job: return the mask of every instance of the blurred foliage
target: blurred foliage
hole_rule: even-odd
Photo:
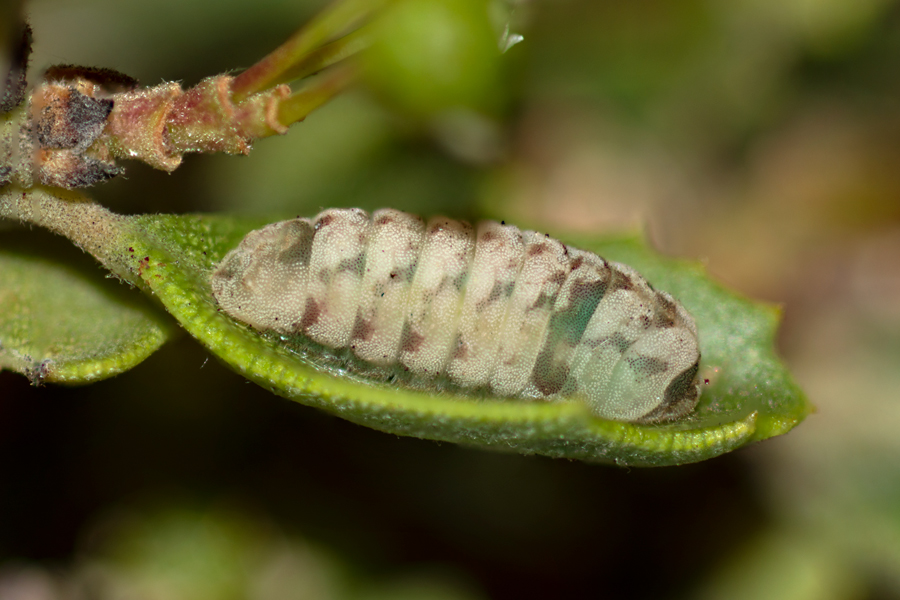
[[[12,564],[0,569],[0,596],[7,600],[112,600],[126,598],[133,600],[356,600],[394,599],[477,600],[481,595],[437,569],[424,569],[400,577],[386,578],[362,577],[324,551],[301,540],[284,536],[264,521],[250,516],[246,512],[214,507],[203,511],[187,508],[120,511],[92,526],[72,567],[62,572]]]
[[[30,388],[22,377],[0,373],[0,561],[71,561],[88,524],[140,499],[172,491],[194,498],[239,498],[284,531],[297,531],[372,572],[398,572],[427,562],[449,564],[497,598],[598,595],[621,598],[773,596],[769,581],[785,597],[900,598],[900,443],[900,369],[900,168],[900,4],[895,0],[633,1],[520,2],[512,12],[512,28],[526,37],[503,56],[499,67],[509,96],[495,121],[476,121],[462,141],[380,104],[376,95],[360,89],[319,110],[283,138],[261,141],[249,158],[193,157],[171,177],[129,164],[127,177],[97,189],[95,196],[120,212],[238,211],[257,214],[314,214],[321,206],[383,206],[469,218],[485,214],[557,231],[592,233],[643,224],[662,251],[705,260],[710,270],[738,290],[785,305],[782,352],[819,412],[789,435],[702,465],[636,472],[483,452],[378,434],[273,398],[222,369],[185,338],[125,375],[82,389]],[[26,6],[35,30],[36,68],[65,61],[116,68],[152,83],[168,78],[193,83],[205,75],[254,63],[314,12],[320,2],[153,2],[35,0]]]

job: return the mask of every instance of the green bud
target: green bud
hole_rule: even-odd
[[[449,110],[464,109],[487,111],[497,104],[497,85],[500,53],[496,34],[490,23],[486,2],[482,0],[400,0],[390,4],[374,24],[374,43],[362,58],[364,77],[371,87],[387,102],[402,111],[421,118],[427,118]]]

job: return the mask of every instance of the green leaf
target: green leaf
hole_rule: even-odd
[[[46,381],[69,384],[83,384],[113,376],[136,366],[178,331],[171,319],[140,296],[117,282],[105,278],[99,265],[64,240],[41,232],[4,232],[0,236],[0,370],[7,369],[24,374],[36,384]],[[57,257],[68,257],[64,263]]]
[[[278,394],[358,423],[391,433],[506,450],[629,465],[665,465],[695,462],[725,453],[747,443],[787,432],[812,410],[773,350],[778,318],[777,309],[739,298],[708,278],[699,266],[659,257],[634,238],[614,238],[580,245],[614,260],[627,262],[642,272],[655,286],[674,293],[694,315],[700,328],[703,374],[708,379],[698,408],[688,419],[665,425],[639,425],[597,419],[579,402],[540,403],[517,400],[490,400],[406,390],[346,376],[336,376],[296,354],[277,339],[259,334],[219,312],[209,290],[208,277],[213,267],[249,230],[260,227],[263,221],[214,216],[151,216],[129,217],[124,236],[133,249],[125,259],[127,268],[138,275],[184,328],[239,373]]]

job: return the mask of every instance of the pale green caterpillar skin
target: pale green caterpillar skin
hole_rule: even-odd
[[[221,262],[210,278],[213,293],[223,312],[258,329],[307,339],[326,349],[353,353],[369,372],[405,372],[418,381],[448,381],[463,391],[506,398],[581,399],[600,418],[632,422],[654,422],[674,419],[691,412],[699,397],[697,377],[700,356],[697,329],[689,313],[668,294],[656,290],[632,268],[568,246],[544,234],[486,220],[474,226],[440,216],[428,220],[388,208],[369,214],[359,209],[328,209],[312,219],[299,218],[272,224],[248,234]]]

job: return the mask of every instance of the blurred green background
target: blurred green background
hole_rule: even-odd
[[[327,206],[393,207],[465,218],[488,216],[556,232],[600,233],[641,227],[663,253],[702,260],[717,278],[750,296],[784,305],[781,352],[819,411],[789,435],[702,464],[641,471],[479,451],[370,431],[271,395],[224,369],[184,336],[129,373],[85,388],[31,388],[22,376],[0,373],[0,599],[506,598],[739,598],[864,599],[900,598],[900,32],[900,2],[893,0],[677,0],[559,0],[515,4],[510,26],[525,39],[502,56],[496,76],[483,78],[492,99],[483,116],[457,112],[427,119],[405,113],[364,87],[341,96],[281,137],[259,141],[249,157],[191,156],[171,175],[127,162],[127,175],[90,192],[118,213],[224,211],[273,215],[312,214]],[[322,6],[320,2],[32,0],[24,7],[35,32],[34,71],[61,62],[113,68],[138,77],[145,86],[176,79],[189,87],[206,75],[247,67],[276,46]],[[65,243],[34,231],[61,252],[72,252]]]

